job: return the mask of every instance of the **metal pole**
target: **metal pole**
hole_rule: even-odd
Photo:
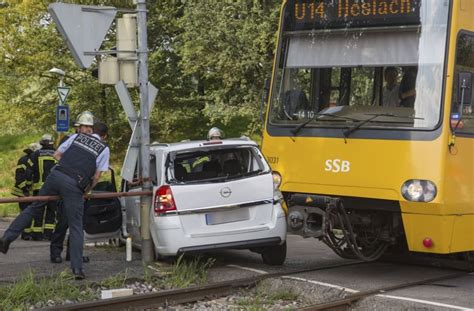
[[[149,177],[150,161],[149,141],[150,143],[149,127],[148,85],[148,67],[147,27],[146,4],[146,0],[137,0],[138,47],[139,82],[140,98],[140,114],[141,138],[140,151],[141,175],[143,179],[143,191],[152,191],[152,185]],[[154,260],[153,251],[153,247],[150,235],[150,210],[152,203],[152,198],[149,196],[141,197],[141,201],[140,205],[141,211],[140,215],[141,217],[142,261],[148,263]]]
[[[105,199],[122,197],[143,196],[152,196],[152,191],[135,191],[131,192],[108,192],[88,194],[83,195],[84,199]],[[34,196],[20,197],[0,198],[0,204],[7,203],[30,202],[36,202],[55,201],[63,199],[58,195],[50,195],[48,196]]]
[[[63,133],[65,132],[59,132],[56,128],[57,135],[56,146],[59,146],[59,144],[62,140],[65,134]],[[60,76],[59,78],[59,82],[58,86],[60,87],[64,87],[65,86],[64,81],[64,76]],[[58,105],[58,106],[61,105],[61,98],[59,98]]]

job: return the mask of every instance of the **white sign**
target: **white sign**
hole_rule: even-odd
[[[77,64],[82,68],[89,68],[95,58],[95,55],[85,55],[84,52],[94,52],[100,49],[100,47],[116,15],[117,9],[113,7],[99,6],[92,6],[68,4],[64,3],[53,3],[48,6],[48,10],[58,29],[62,36],[66,41],[69,48]]]
[[[70,92],[70,88],[68,87],[57,87],[57,91],[59,95],[61,104],[64,105],[66,102],[66,100]]]

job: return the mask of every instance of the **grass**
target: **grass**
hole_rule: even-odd
[[[173,266],[168,270],[163,272],[159,278],[153,277],[151,272],[147,269],[145,269],[145,281],[153,286],[163,288],[183,288],[195,285],[203,284],[207,279],[209,269],[213,266],[215,259],[211,258],[205,260],[200,257],[194,258],[185,257],[180,255]],[[160,270],[160,266],[158,269],[152,269],[155,270]]]
[[[107,289],[123,288],[132,281],[128,277],[128,270],[116,274],[98,283],[93,283],[77,284],[70,272],[65,271],[46,277],[37,278],[32,270],[21,276],[19,280],[8,286],[0,287],[0,310],[27,310],[33,306],[37,309],[47,307],[47,303],[50,302],[58,305],[70,302],[88,301],[100,298],[100,290]],[[161,288],[181,288],[204,283],[206,281],[209,268],[213,265],[215,259],[208,259],[205,261],[200,258],[189,260],[182,256],[177,259],[175,264],[168,270],[164,276],[160,277],[153,276],[151,272],[146,269],[144,271],[144,280],[146,284]]]
[[[16,165],[19,158],[24,154],[23,149],[32,142],[37,142],[40,138],[42,134],[25,134],[23,135],[6,135],[0,136],[0,197],[13,197],[10,193],[11,188],[14,184],[14,178]],[[18,203],[8,203],[6,204],[0,204],[0,217],[12,216],[18,213]]]
[[[204,283],[207,279],[207,274],[210,267],[214,264],[215,260],[210,258],[205,262],[199,257],[190,261],[184,260],[184,256],[182,254],[177,260],[176,264],[172,268],[171,272],[166,278],[166,283],[171,286],[175,288],[181,288],[188,287],[192,285],[198,285]]]
[[[100,282],[100,286],[103,288],[112,289],[118,288],[122,288],[125,286],[128,276],[128,270],[123,271],[125,272],[121,272]]]
[[[39,303],[43,303],[51,300],[57,302],[84,300],[90,300],[96,298],[97,294],[90,288],[83,288],[79,287],[74,284],[73,277],[70,273],[65,271],[53,276],[41,278],[35,278],[33,271],[29,271],[16,282],[9,286],[0,288],[0,310],[26,310],[29,306],[33,306]]]
[[[276,304],[277,301],[284,301],[289,302],[296,301],[300,295],[290,288],[284,288],[274,289],[269,286],[265,283],[258,285],[255,289],[244,295],[243,294],[244,298],[238,299],[237,298],[236,303],[240,309],[248,311],[267,310],[272,306]]]

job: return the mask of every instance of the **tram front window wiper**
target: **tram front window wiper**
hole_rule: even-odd
[[[308,124],[314,120],[320,117],[324,117],[324,116],[337,118],[340,119],[354,121],[359,121],[358,119],[341,116],[334,113],[331,113],[323,112],[324,110],[319,113],[314,114],[312,117],[295,127],[295,128],[291,130],[291,133],[295,136],[296,136],[298,132],[302,129]]]
[[[424,118],[415,117],[407,116],[403,116],[387,113],[382,113],[378,114],[365,114],[371,117],[364,120],[357,120],[360,122],[342,132],[345,138],[349,137],[349,135],[356,131],[360,128],[367,123],[368,123],[379,117],[383,117],[404,118],[408,118],[411,120],[417,119],[419,120],[423,120]]]

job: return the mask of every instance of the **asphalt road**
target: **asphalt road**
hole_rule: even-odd
[[[321,293],[327,290],[337,290],[352,293],[370,290],[452,274],[460,271],[422,266],[389,263],[383,262],[377,262],[293,275],[292,279],[305,284],[309,283],[319,288]],[[363,300],[353,307],[353,310],[474,310],[474,272],[461,277],[429,284],[388,292],[383,296],[376,296]],[[304,239],[298,236],[288,235],[288,256],[285,265],[279,268],[266,266],[262,263],[259,255],[244,251],[223,251],[211,255],[217,259],[213,281],[231,275],[249,276],[258,273],[316,268],[322,266],[349,262],[334,254],[328,247],[314,239]]]
[[[379,262],[327,270],[323,270],[294,275],[290,278],[296,287],[313,286],[315,295],[321,295],[330,291],[352,293],[420,280],[453,273],[453,270]],[[263,264],[261,255],[245,250],[232,250],[216,252],[204,255],[215,259],[215,263],[209,274],[208,281],[213,282],[245,277],[257,274],[280,271],[292,271],[345,263],[350,261],[338,257],[328,247],[314,239],[304,239],[298,236],[288,235],[288,255],[285,265],[276,267]],[[474,274],[467,274],[462,277],[390,292],[384,295],[365,299],[354,306],[353,310],[474,310]],[[0,254],[0,286],[14,281],[30,270],[34,270],[37,275],[47,275],[69,269],[68,263],[54,264],[49,263],[49,243],[17,240],[12,244],[8,255]],[[139,252],[133,252],[133,261],[125,262],[125,249],[108,246],[96,247],[86,246],[85,254],[91,256],[91,262],[84,265],[87,279],[91,281],[103,279],[126,270],[130,277],[140,277],[144,271]],[[7,227],[8,221],[0,220],[0,234]]]

